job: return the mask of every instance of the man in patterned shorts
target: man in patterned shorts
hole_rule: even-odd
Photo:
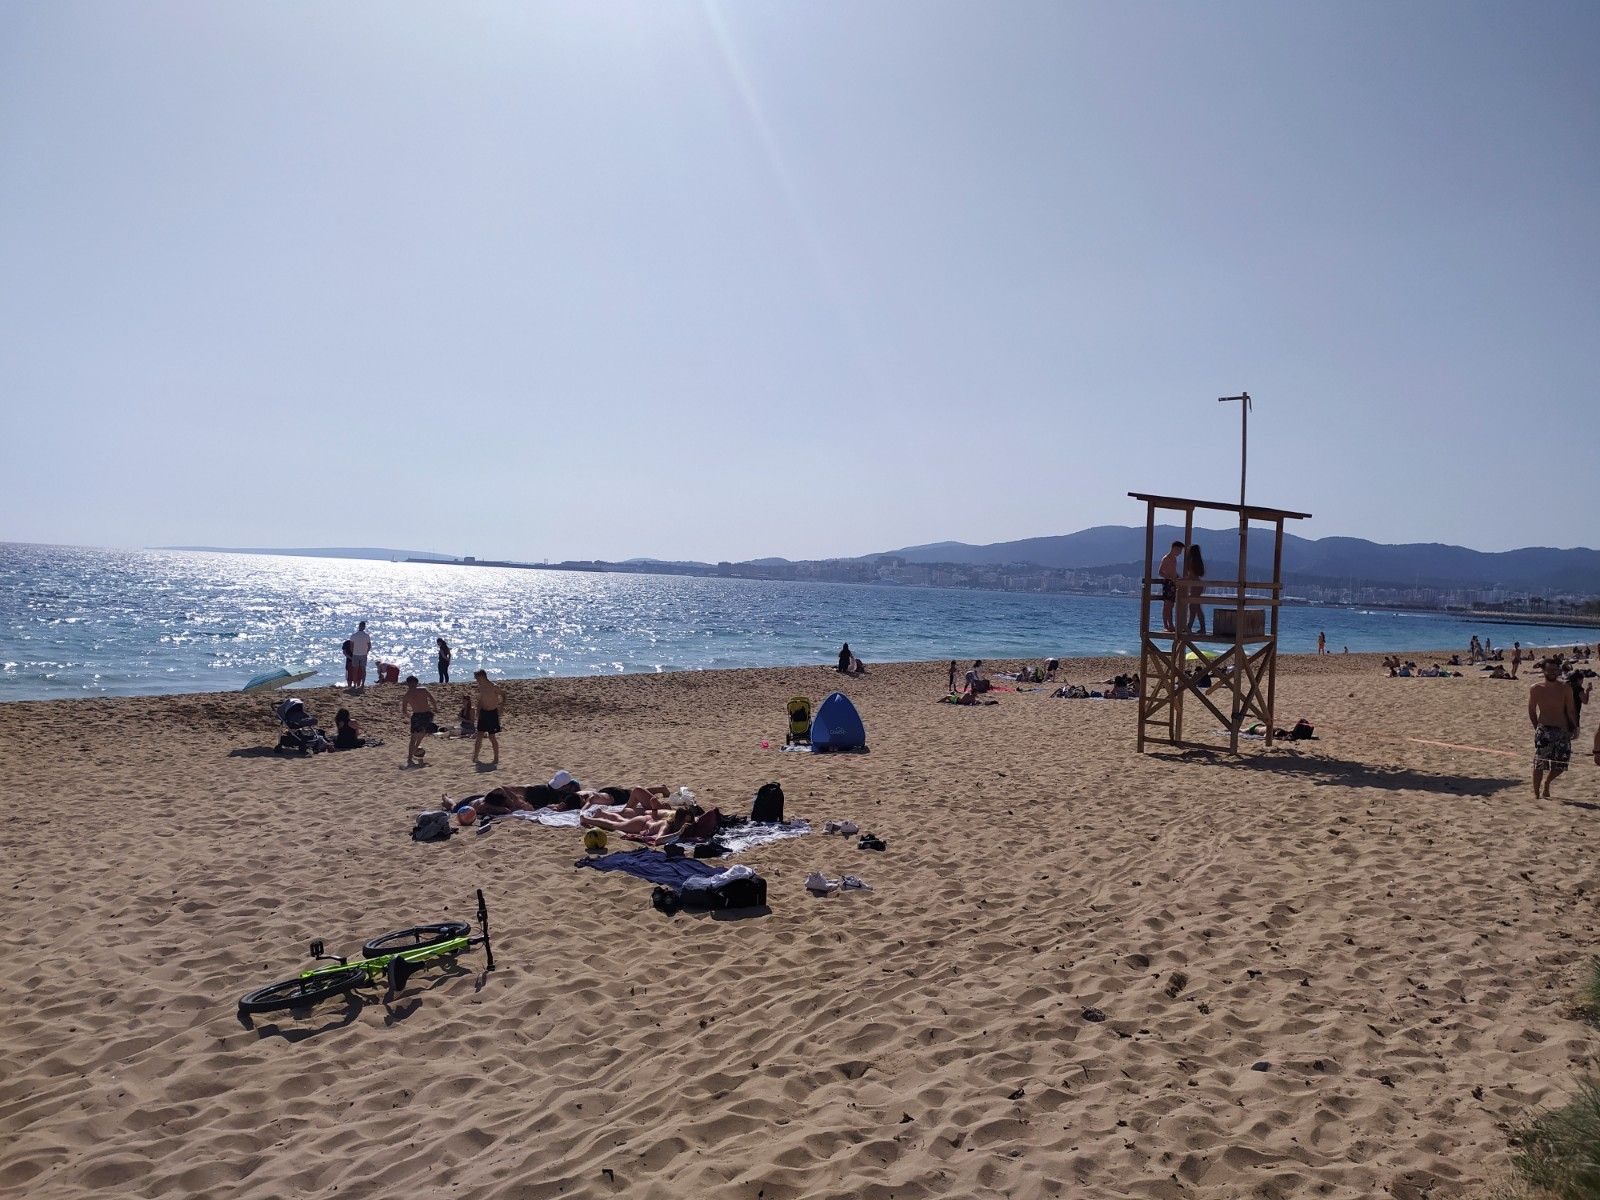
[[[1570,762],[1572,736],[1577,727],[1571,689],[1559,681],[1560,665],[1558,659],[1548,658],[1541,664],[1544,680],[1531,686],[1527,713],[1535,731],[1534,743],[1533,784],[1536,798],[1549,799],[1551,783],[1566,770]]]

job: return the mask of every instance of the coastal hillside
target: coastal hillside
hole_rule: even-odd
[[[1488,552],[1438,543],[1386,544],[1350,537],[1307,538],[1285,533],[1284,572],[1290,580],[1314,578],[1399,586],[1547,589],[1555,592],[1600,593],[1600,550],[1532,547],[1500,552]],[[1053,569],[1082,570],[1113,568],[1122,571],[1143,561],[1145,532],[1144,527],[1100,526],[1069,534],[979,545],[947,541],[887,551],[891,555],[920,564],[1006,565],[1026,563]],[[1235,566],[1237,529],[1196,529],[1195,538],[1206,550],[1213,575],[1231,574]],[[1270,572],[1272,543],[1269,532],[1256,527],[1249,552],[1252,571]],[[1156,532],[1158,547],[1183,537],[1182,526],[1160,525]]]

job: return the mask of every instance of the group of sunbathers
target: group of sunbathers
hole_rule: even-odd
[[[1420,668],[1414,661],[1408,660],[1402,662],[1398,656],[1393,655],[1384,657],[1382,665],[1388,672],[1389,677],[1426,677],[1430,678],[1447,677],[1460,677],[1463,673],[1450,671],[1449,667],[1436,663],[1427,668]],[[1504,672],[1503,668],[1496,666],[1493,678],[1510,678]],[[1459,656],[1453,656],[1451,665],[1459,665]]]
[[[483,818],[543,810],[577,812],[580,827],[606,830],[649,842],[680,832],[701,813],[691,792],[681,788],[675,791],[663,785],[584,789],[568,771],[558,771],[548,783],[523,786],[502,785],[479,797],[453,804],[446,797],[445,806],[454,810],[458,823],[468,827]]]

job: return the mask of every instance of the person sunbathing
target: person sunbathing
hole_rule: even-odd
[[[694,809],[682,807],[665,814],[657,811],[637,813],[631,816],[594,809],[586,810],[579,815],[579,824],[585,828],[597,828],[647,841],[658,840],[679,831],[694,818]]]

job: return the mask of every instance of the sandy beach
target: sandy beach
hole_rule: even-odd
[[[7,873],[7,965],[0,977],[0,1192],[13,1196],[700,1197],[782,1200],[847,1196],[1447,1197],[1479,1194],[1506,1172],[1508,1126],[1565,1094],[1600,1042],[1574,1011],[1576,987],[1595,949],[1600,772],[1589,759],[1591,715],[1553,802],[1532,799],[1525,681],[1384,678],[1374,654],[1282,660],[1278,723],[1313,720],[1318,741],[1224,754],[1134,753],[1135,705],[1004,691],[992,707],[942,706],[944,663],[876,666],[862,679],[806,668],[510,682],[499,771],[474,771],[468,741],[431,739],[426,769],[405,769],[399,688],[300,691],[327,728],[343,703],[384,747],[305,758],[276,756],[269,698],[233,694],[9,704],[0,773],[11,812],[0,828]],[[583,869],[578,833],[519,822],[429,845],[408,839],[413,816],[440,797],[545,780],[559,767],[592,784],[679,783],[733,813],[771,779],[819,832],[740,856],[769,880],[771,914],[736,920],[653,912],[646,882]],[[344,951],[396,925],[469,915],[477,887],[488,895],[500,969],[422,974],[397,1002],[328,1003],[301,1017],[238,1019],[239,994],[300,969],[310,938]],[[839,689],[857,702],[872,750],[856,757],[781,753],[784,700]],[[811,870],[862,875],[874,890],[814,899],[801,884]],[[819,831],[831,819],[851,819],[888,842],[881,854]],[[1129,660],[1067,662],[1062,681],[1098,682]],[[460,685],[436,689],[444,719],[459,706]]]

